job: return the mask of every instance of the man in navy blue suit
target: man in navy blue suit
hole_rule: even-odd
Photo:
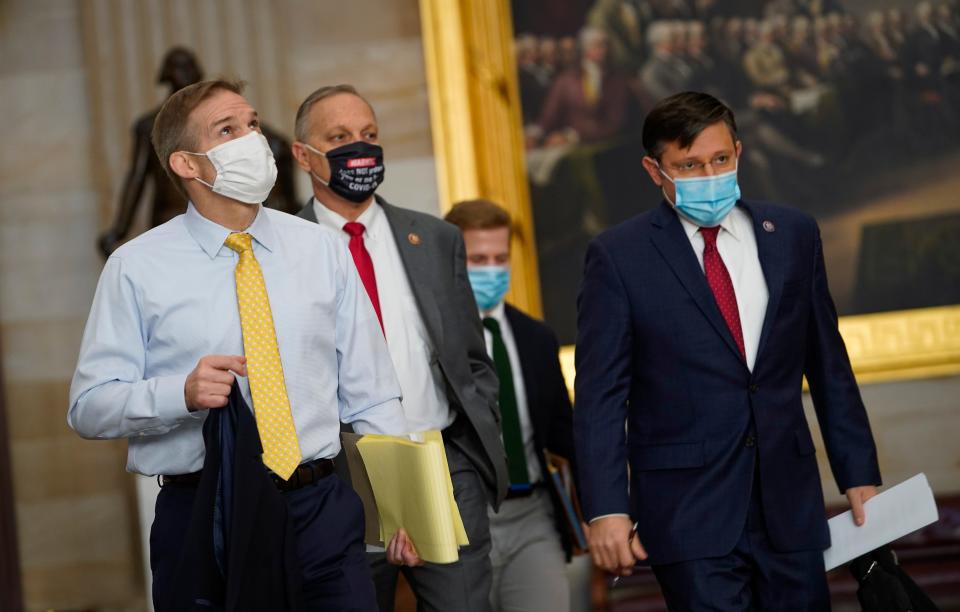
[[[689,92],[665,98],[650,113],[643,124],[644,168],[666,199],[657,207],[599,235],[588,247],[578,309],[575,435],[583,506],[590,526],[590,548],[597,566],[620,575],[629,574],[638,560],[649,561],[671,610],[829,610],[822,551],[830,545],[814,445],[802,408],[801,384],[806,375],[835,480],[849,500],[858,526],[865,522],[863,505],[881,483],[876,450],[867,417],[837,324],[837,315],[828,287],[818,227],[812,218],[793,209],[741,200],[736,171],[741,148],[732,111],[711,95]]]

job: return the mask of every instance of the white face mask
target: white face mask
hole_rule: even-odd
[[[216,169],[217,175],[212,185],[197,177],[196,180],[209,187],[214,192],[234,200],[253,205],[262,203],[267,198],[275,183],[277,175],[277,167],[271,150],[266,139],[261,133],[254,131],[242,137],[234,139],[214,147],[205,153],[186,152],[192,155],[206,156]]]

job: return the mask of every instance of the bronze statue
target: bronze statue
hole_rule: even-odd
[[[158,108],[138,118],[133,127],[133,148],[131,165],[125,177],[116,218],[111,228],[99,238],[98,245],[104,256],[108,257],[127,237],[148,183],[153,185],[152,201],[149,219],[150,227],[155,227],[184,212],[186,208],[186,201],[165,173],[154,152],[149,139]],[[262,123],[261,129],[273,152],[278,170],[277,182],[265,205],[293,214],[301,209],[295,195],[292,154],[290,144],[284,137]],[[169,50],[164,58],[157,81],[169,85],[171,94],[202,79],[203,73],[196,57],[191,50],[181,47],[174,47]]]

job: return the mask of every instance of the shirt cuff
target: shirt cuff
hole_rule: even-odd
[[[392,398],[384,402],[369,408],[363,412],[354,420],[350,423],[353,427],[355,433],[362,434],[378,434],[398,436],[406,435],[409,431],[401,402],[396,398]]]
[[[165,426],[172,427],[189,418],[202,420],[204,411],[189,411],[186,405],[184,389],[185,385],[186,375],[159,376],[155,380],[154,398],[158,417]]]
[[[598,516],[590,519],[589,523],[592,524],[596,521],[604,518],[615,517],[623,517],[629,519],[629,515],[624,513],[614,513],[612,514],[607,514]]]

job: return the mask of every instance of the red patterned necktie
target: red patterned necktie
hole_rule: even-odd
[[[364,244],[365,225],[355,222],[347,222],[342,229],[350,236],[349,247],[361,280],[370,299],[383,331],[383,324],[374,268],[372,259]]]
[[[704,239],[703,262],[706,278],[721,312],[742,356],[746,357],[742,329],[735,292],[729,273],[717,249],[716,241],[720,226],[707,228],[703,227],[699,230]]]

